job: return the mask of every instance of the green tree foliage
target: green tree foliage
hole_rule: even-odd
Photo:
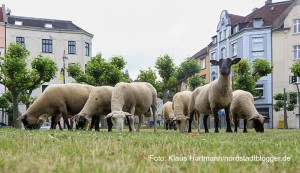
[[[295,108],[296,103],[297,105],[297,93],[295,92],[289,92],[287,96],[287,94],[285,95],[282,93],[277,93],[277,94],[273,96],[274,100],[275,100],[274,109],[276,112],[282,110],[280,109],[284,107],[284,97],[288,98],[287,99],[287,109],[289,111],[293,111]],[[288,96],[289,94],[289,97]],[[289,101],[288,99],[289,98]]]
[[[256,82],[252,76],[249,63],[245,60],[241,60],[238,64],[233,65],[234,75],[234,90],[238,90],[239,89],[247,91],[253,94],[256,94],[256,88],[255,90],[256,84]]]
[[[205,80],[198,75],[196,74],[188,78],[188,84],[191,90],[193,90],[200,86],[202,86],[206,84]]]
[[[51,80],[55,75],[56,70],[57,72],[57,67],[55,63],[51,60],[47,58],[43,58],[42,56],[38,56],[32,63],[32,70],[27,69],[27,58],[30,53],[26,48],[19,43],[11,43],[7,49],[7,53],[1,59],[0,83],[6,86],[11,93],[12,102],[13,108],[13,126],[18,129],[19,125],[19,121],[17,120],[19,111],[18,106],[19,100],[19,96],[21,93],[26,94],[31,94],[32,90],[36,89],[43,83]],[[31,95],[27,95],[28,99]]]
[[[130,83],[134,81],[130,78],[130,76],[128,70],[124,70],[126,71],[123,73],[123,78],[120,80],[123,82],[125,82]]]
[[[148,70],[140,70],[140,74],[138,75],[137,79],[142,82],[147,82],[151,84],[157,89],[156,84],[157,86],[157,79],[156,72],[149,67]]]
[[[198,61],[194,58],[186,58],[179,66],[179,68],[177,70],[177,79],[179,82],[187,80],[187,78],[188,78],[196,74],[197,73],[199,73],[201,69],[197,62]]]
[[[174,77],[175,67],[174,60],[167,54],[166,54],[163,56],[158,57],[155,64],[155,68],[157,69],[159,74],[162,79],[162,85],[163,99],[163,103],[167,102],[168,100],[168,90],[171,89],[170,84],[171,80],[172,82],[172,77]]]
[[[292,73],[296,76],[300,77],[300,60],[298,60],[289,68],[291,69],[291,73]]]
[[[260,59],[258,58],[253,61],[252,71],[251,73],[251,68],[249,64],[246,60],[242,60],[237,64],[233,65],[234,75],[234,83],[233,87],[235,91],[239,89],[247,91],[253,94],[253,95],[257,95],[256,86],[256,82],[262,77],[267,75],[271,73],[273,68],[270,64],[266,59]]]
[[[121,71],[124,67],[126,63],[122,57],[118,56],[112,57],[109,62],[102,58],[102,53],[98,53],[95,57],[92,57],[90,61],[87,63],[86,70],[85,72],[82,71],[80,65],[78,64],[73,65],[67,68],[67,70],[68,74],[74,78],[77,82],[81,83],[85,83],[96,86],[110,85],[114,85],[119,82],[126,79],[124,75]]]

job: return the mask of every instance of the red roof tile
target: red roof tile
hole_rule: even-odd
[[[244,21],[245,19],[245,17],[244,16],[240,16],[232,14],[228,14],[231,21],[231,24],[232,26],[236,24]]]

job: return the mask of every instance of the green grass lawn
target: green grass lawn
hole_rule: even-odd
[[[226,133],[222,129],[219,134],[214,134],[212,129],[208,135],[203,133],[181,134],[177,131],[168,131],[161,129],[156,133],[151,130],[144,129],[139,133],[130,133],[126,130],[121,133],[114,132],[108,133],[105,129],[99,132],[87,131],[34,130],[30,131],[13,129],[0,129],[0,172],[94,172],[194,172],[207,172],[211,173],[218,172],[270,172],[274,173],[279,172],[300,172],[300,130],[270,130],[266,129],[264,134],[256,134],[252,128],[246,135],[240,129],[238,133]],[[252,156],[263,157],[264,161],[217,161],[218,157],[235,157],[239,157],[245,159],[251,159]],[[286,159],[290,158],[290,161],[272,161],[278,157],[281,159]],[[204,161],[200,159],[207,159],[210,161]],[[230,160],[234,158],[226,158]]]

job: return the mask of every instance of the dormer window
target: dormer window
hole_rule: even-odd
[[[20,21],[15,21],[15,25],[20,26],[22,26],[22,23],[24,22]]]
[[[44,27],[49,29],[53,28],[52,24],[47,24],[47,22],[44,26]]]
[[[253,27],[261,27],[263,24],[263,19],[261,18],[254,18],[253,21]]]
[[[216,44],[217,42],[217,37],[213,37],[213,44]]]
[[[238,25],[236,25],[235,27],[234,25],[233,32],[233,33],[237,33],[238,31]]]

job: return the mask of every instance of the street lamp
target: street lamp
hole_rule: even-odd
[[[65,60],[69,59],[68,58],[67,56],[66,58],[65,51],[64,49],[63,58],[63,82],[65,85],[66,81],[65,76],[66,78],[65,73]],[[63,120],[64,124],[64,130],[66,128],[66,124],[65,120]]]

